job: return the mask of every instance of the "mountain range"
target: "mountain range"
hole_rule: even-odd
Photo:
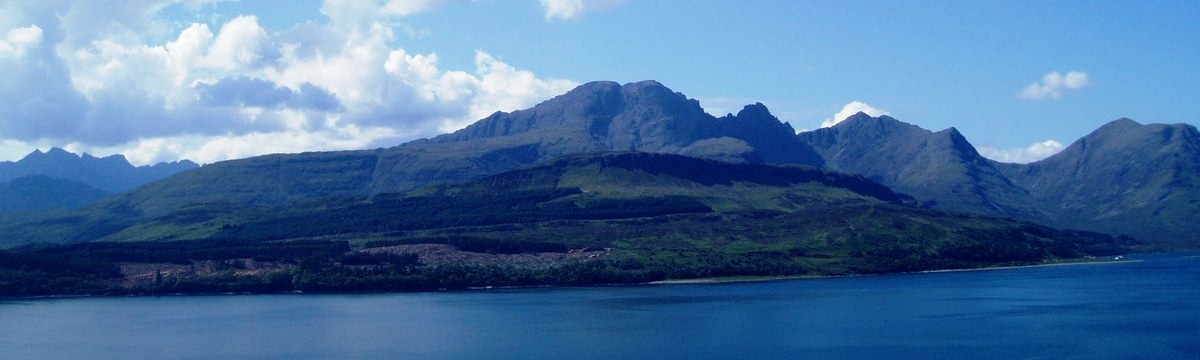
[[[1200,242],[1188,232],[1196,222],[1196,129],[1185,125],[1141,125],[1124,119],[1103,127],[1056,155],[1034,164],[1003,164],[984,159],[955,128],[933,132],[890,118],[857,114],[833,127],[799,134],[757,102],[720,118],[705,113],[698,102],[652,81],[625,84],[592,82],[525,110],[498,112],[456,132],[383,149],[270,155],[227,161],[179,172],[74,209],[0,214],[0,296],[235,292],[392,291],[497,286],[629,283],[716,276],[865,274],[1026,264],[1124,253],[1137,243],[1128,233],[1158,247],[1190,247]],[[16,186],[92,187],[75,179],[36,178],[11,181]],[[30,156],[94,160],[53,151]]]
[[[931,132],[886,116],[872,117],[859,113],[834,126],[797,135],[821,154],[829,169],[859,174],[878,181],[900,192],[911,195],[933,208],[1005,216],[1065,228],[1081,229],[1131,236],[1156,244],[1190,247],[1200,245],[1200,176],[1200,138],[1195,127],[1185,124],[1167,125],[1159,124],[1143,125],[1128,119],[1116,120],[1077,140],[1060,153],[1030,164],[999,163],[985,158],[954,128]]]
[[[385,149],[261,156],[212,164],[176,175],[109,198],[73,216],[93,225],[93,233],[69,238],[80,241],[129,233],[142,220],[167,217],[200,209],[268,208],[334,199],[362,199],[457,183],[546,163],[566,156],[617,151],[674,154],[736,163],[799,164],[859,175],[913,197],[922,206],[937,210],[1007,217],[1051,226],[1133,236],[1149,243],[1173,246],[1199,246],[1200,191],[1197,166],[1200,144],[1195,127],[1188,125],[1141,125],[1128,119],[1117,120],[1076,141],[1063,152],[1032,164],[1003,164],[986,159],[954,128],[933,132],[892,118],[857,114],[832,127],[798,134],[761,104],[751,104],[735,114],[717,117],[705,113],[698,102],[651,80],[621,85],[613,82],[591,82],[523,111],[498,112],[458,131]]]
[[[58,148],[53,148],[46,152],[36,150],[16,162],[0,162],[0,211],[15,210],[69,209],[93,202],[115,193],[125,191],[146,183],[168,177],[182,171],[198,168],[197,164],[187,160],[143,166],[133,166],[121,154],[98,158],[89,154],[77,155]]]

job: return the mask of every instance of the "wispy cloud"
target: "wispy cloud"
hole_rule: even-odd
[[[821,127],[824,128],[831,127],[851,116],[857,113],[862,112],[874,117],[891,114],[887,110],[879,109],[860,101],[852,101],[852,102],[845,104],[840,111],[822,122]]]
[[[548,21],[563,20],[573,20],[578,18],[587,12],[604,11],[623,4],[626,0],[539,0],[545,11],[545,19]]]
[[[1066,91],[1079,89],[1091,85],[1092,83],[1087,73],[1079,71],[1070,71],[1063,75],[1056,71],[1045,75],[1041,82],[1036,82],[1031,84],[1022,90],[1020,94],[1020,98],[1031,100],[1040,100],[1061,98]]]
[[[1032,144],[1024,148],[1012,148],[1004,149],[989,147],[979,147],[979,151],[982,156],[997,161],[1007,163],[1029,163],[1041,160],[1061,152],[1065,147],[1061,142],[1052,139]]]

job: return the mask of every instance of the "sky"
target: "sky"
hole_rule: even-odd
[[[708,112],[720,116],[759,101],[800,131],[829,126],[858,111],[889,116],[935,131],[955,126],[989,159],[1025,163],[1049,156],[1107,122],[1124,117],[1143,123],[1199,123],[1194,110],[1200,99],[1200,1],[945,1],[425,0],[250,0],[34,1],[0,0],[0,160],[17,160],[33,150],[54,147],[101,156],[120,153],[136,165],[184,159],[207,163],[271,153],[380,148],[459,129],[494,112],[525,109],[588,81],[656,81],[699,101]]]

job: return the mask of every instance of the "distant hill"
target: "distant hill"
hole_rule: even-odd
[[[32,175],[11,180],[0,185],[0,211],[66,209],[75,208],[101,199],[111,194],[78,181],[68,180],[41,175]]]
[[[98,189],[111,193],[121,192],[152,181],[168,177],[182,171],[198,168],[197,164],[188,160],[136,167],[132,165],[121,155],[114,155],[102,158],[98,158],[88,154],[76,155],[59,148],[53,148],[46,152],[36,150],[17,162],[0,162],[0,182],[6,182],[13,179],[34,175],[41,175],[61,179],[78,181]]]
[[[1196,246],[1200,237],[1200,134],[1195,127],[1185,124],[1155,124],[1143,125],[1128,119],[1119,119],[1103,126],[1073,143],[1060,153],[1043,160],[1028,164],[999,164],[999,168],[1016,184],[1026,189],[1050,211],[1059,215],[1057,225],[1091,229],[1112,233],[1120,233],[1167,244]]]

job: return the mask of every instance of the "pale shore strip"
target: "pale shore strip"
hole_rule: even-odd
[[[1089,265],[1135,263],[1144,261],[1140,259],[1110,259],[1095,259],[1083,261],[1070,261],[1023,265],[999,266],[974,268],[929,270],[924,271],[871,274],[827,275],[801,275],[779,276],[747,276],[686,279],[676,279],[655,281],[646,283],[652,285],[706,284],[757,282],[842,278],[912,274],[925,274],[984,271],[1030,268],[1077,265]]]

